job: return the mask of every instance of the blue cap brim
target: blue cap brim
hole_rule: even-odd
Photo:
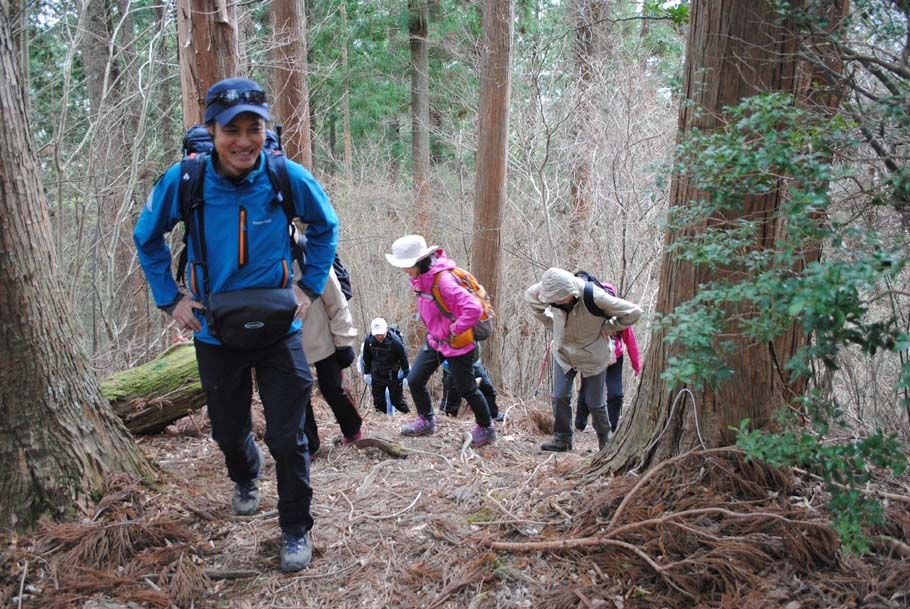
[[[259,105],[243,104],[237,104],[226,108],[210,119],[206,121],[213,120],[217,121],[221,126],[225,126],[231,122],[236,116],[242,113],[247,112],[253,113],[268,121],[272,120],[266,108]]]

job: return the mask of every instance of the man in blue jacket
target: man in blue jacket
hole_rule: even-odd
[[[265,442],[277,464],[279,524],[282,530],[281,567],[285,572],[303,569],[313,557],[309,534],[313,521],[310,510],[309,456],[303,428],[312,381],[300,340],[300,321],[311,301],[321,294],[331,268],[337,242],[338,219],[321,186],[305,168],[291,161],[286,162],[293,197],[292,210],[306,226],[306,260],[300,281],[293,283],[287,215],[270,177],[263,147],[270,118],[265,93],[255,81],[232,77],[214,84],[206,94],[205,122],[215,144],[211,156],[204,159],[201,209],[191,211],[193,221],[188,220],[188,278],[186,292],[178,288],[171,271],[171,256],[164,237],[181,219],[180,181],[187,178],[179,163],[171,167],[155,186],[135,226],[134,237],[140,261],[158,307],[170,315],[182,329],[194,331],[196,355],[212,428],[212,435],[224,455],[229,476],[235,485],[232,502],[235,514],[250,515],[258,508],[260,498],[258,484],[265,458],[251,434],[252,368],[255,372],[266,421]],[[227,296],[254,310],[262,303],[262,293],[287,296],[291,307],[286,321],[277,325],[277,342],[243,349],[226,346],[229,322],[217,316],[216,300]]]

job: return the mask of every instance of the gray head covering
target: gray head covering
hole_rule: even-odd
[[[548,303],[556,303],[571,295],[572,296],[579,297],[579,291],[574,276],[569,272],[559,268],[549,268],[541,277],[539,295],[540,301]]]

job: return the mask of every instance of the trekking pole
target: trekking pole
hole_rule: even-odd
[[[538,380],[535,386],[532,397],[537,397],[539,393],[540,386],[543,380],[544,374],[546,370],[548,361],[550,356],[550,352],[549,348],[548,348],[542,361],[540,370]]]
[[[362,402],[365,396],[365,394],[367,390],[368,385],[364,382],[364,387],[359,400],[358,409],[359,411],[362,406]]]

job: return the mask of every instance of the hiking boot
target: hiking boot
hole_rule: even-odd
[[[471,434],[471,447],[476,448],[493,443],[496,438],[496,433],[492,421],[489,427],[483,427],[479,425],[476,425]]]
[[[400,407],[395,405],[395,409],[399,412],[403,414],[408,414],[410,413],[410,409],[407,404],[403,403]]]
[[[492,419],[495,422],[503,422],[505,418],[505,414],[501,412],[493,416]]]
[[[574,425],[576,430],[581,432],[585,430],[587,425],[587,418],[582,419],[576,417]]]
[[[540,450],[550,452],[567,452],[572,450],[572,446],[570,442],[564,442],[557,439],[553,439],[540,445]]]
[[[418,417],[411,423],[404,425],[400,428],[400,433],[405,436],[413,437],[422,436],[428,436],[433,434],[435,430],[435,417],[431,416],[427,419],[422,415],[418,415]]]
[[[310,543],[309,532],[301,534],[287,533],[282,534],[282,542],[280,552],[281,571],[285,572],[294,572],[302,570],[311,562],[312,556],[312,547]]]
[[[256,476],[250,481],[243,483],[235,483],[232,498],[232,507],[235,515],[245,516],[252,515],[258,509],[260,502],[260,492],[258,486],[258,479],[264,464],[264,455],[261,449],[255,444],[259,460],[259,464]]]
[[[342,446],[346,446],[351,444],[357,441],[362,439],[362,434],[360,430],[350,437],[343,437],[342,442],[341,441]]]

